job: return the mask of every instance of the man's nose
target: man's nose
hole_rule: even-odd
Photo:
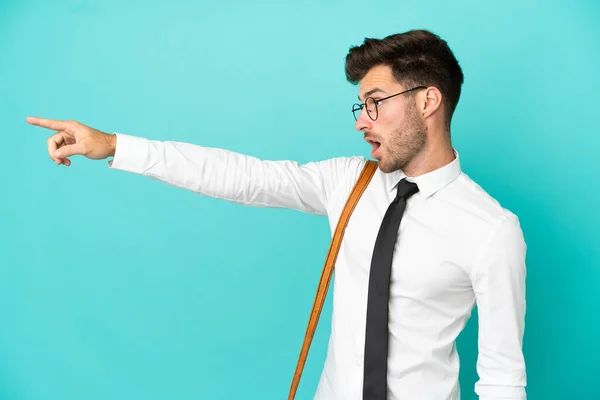
[[[373,122],[369,117],[367,113],[366,107],[361,110],[361,111],[355,125],[356,130],[361,131],[368,130],[372,128],[372,122]]]

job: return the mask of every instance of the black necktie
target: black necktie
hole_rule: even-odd
[[[406,205],[407,199],[419,191],[418,186],[414,183],[402,179],[398,184],[397,195],[388,208],[381,224],[374,248],[370,270],[368,293],[364,363],[363,400],[387,400],[387,370],[389,293],[392,258],[400,224]]]

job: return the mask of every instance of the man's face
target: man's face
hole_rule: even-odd
[[[414,96],[416,91],[386,99],[377,105],[377,118],[374,122],[368,115],[365,106],[356,122],[356,129],[364,132],[365,140],[374,147],[371,156],[379,161],[379,167],[384,172],[392,172],[399,169],[403,169],[423,148],[426,142],[426,127],[422,118],[417,109]],[[359,100],[364,103],[367,97],[371,97],[377,100],[412,88],[404,87],[395,80],[390,66],[376,66],[371,69],[359,83]]]

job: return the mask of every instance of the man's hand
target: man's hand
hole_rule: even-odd
[[[45,119],[33,117],[27,117],[26,120],[29,124],[46,128],[58,131],[48,139],[47,143],[49,156],[58,165],[62,164],[66,166],[71,166],[71,161],[68,157],[75,155],[82,155],[90,159],[99,160],[114,156],[116,147],[116,136],[99,131],[75,121],[65,121]]]

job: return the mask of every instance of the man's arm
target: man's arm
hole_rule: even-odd
[[[199,194],[240,204],[264,207],[289,208],[313,214],[326,215],[328,199],[339,183],[349,174],[356,175],[355,171],[359,172],[363,162],[359,157],[340,157],[318,162],[311,162],[302,165],[292,160],[268,161],[224,149],[207,147],[181,142],[159,141],[117,133],[116,138],[116,150],[114,158],[109,164],[110,168],[144,175],[168,184],[195,192]]]
[[[477,369],[480,380],[475,384],[475,391],[481,400],[498,400],[503,399],[526,400],[526,370],[522,347],[526,307],[525,292],[526,268],[525,262],[526,254],[526,246],[518,219],[514,214],[508,214],[506,219],[496,227],[481,250],[472,278],[477,303],[479,322],[479,353],[477,363]]]
[[[333,192],[348,179],[353,183],[358,176],[364,164],[363,157],[342,157],[300,165],[292,160],[268,161],[222,149],[204,147],[188,143],[151,140],[124,134],[108,134],[74,121],[62,121],[28,117],[28,123],[57,131],[47,141],[50,158],[60,165],[71,166],[70,156],[79,155],[98,160],[114,156],[108,165],[113,169],[126,171],[146,176],[174,186],[190,190],[202,195],[223,199],[240,204],[267,207],[289,208],[317,215],[326,215],[328,202]]]

